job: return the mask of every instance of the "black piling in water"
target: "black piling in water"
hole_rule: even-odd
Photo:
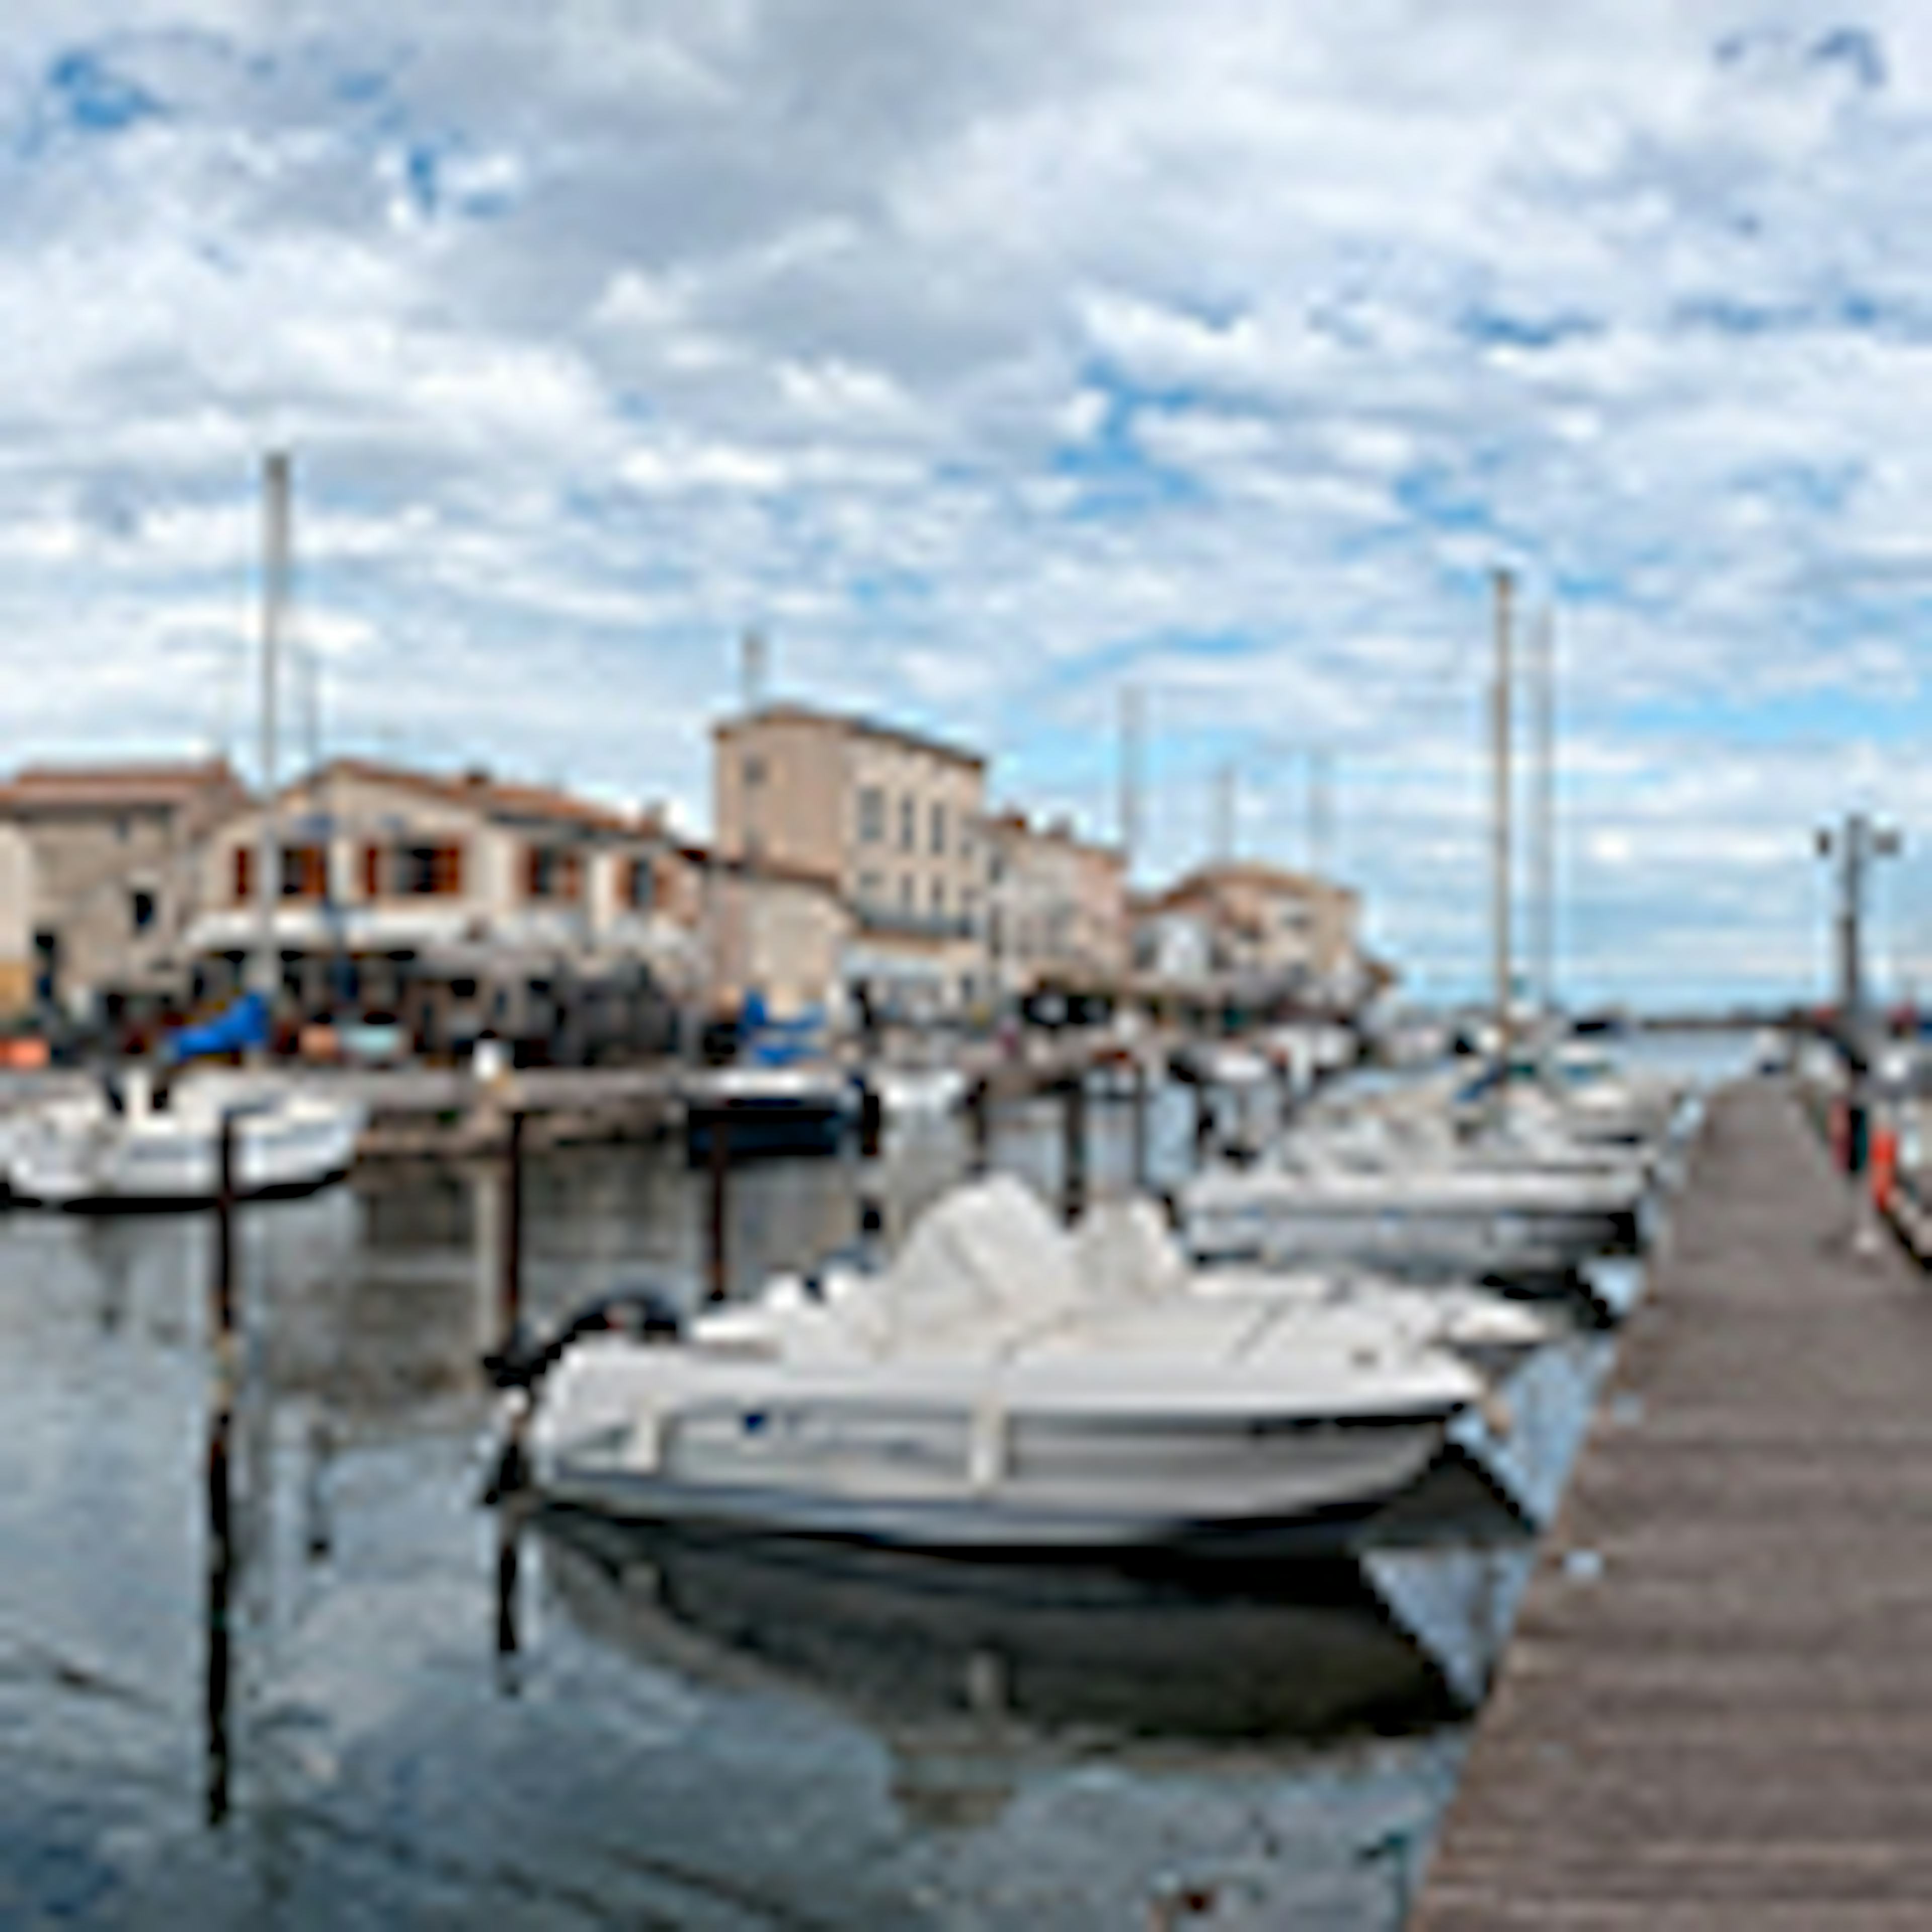
[[[730,1131],[728,1113],[721,1107],[712,1114],[708,1122],[708,1174],[706,1241],[708,1300],[716,1304],[727,1299],[728,1290],[728,1213],[730,1162]]]
[[[1194,1117],[1193,1148],[1197,1162],[1205,1157],[1214,1140],[1216,1130],[1215,1095],[1206,1081],[1197,1081],[1193,1089]]]
[[[234,1304],[236,1172],[234,1117],[224,1108],[220,1118],[218,1144],[218,1176],[216,1198],[216,1236],[213,1300],[215,1330],[218,1341],[225,1345],[234,1328]]]
[[[1067,1226],[1076,1224],[1084,1212],[1087,1194],[1087,1090],[1084,1076],[1077,1072],[1064,1078],[1060,1086],[1062,1100],[1062,1216]]]
[[[983,1077],[974,1083],[966,1097],[970,1126],[969,1172],[974,1178],[984,1177],[990,1166],[991,1128],[991,1102],[988,1083]]]
[[[1146,1062],[1137,1056],[1132,1063],[1132,1182],[1136,1192],[1144,1190],[1148,1184],[1149,1112],[1150,1083]]]
[[[524,1168],[523,1165],[525,1112],[520,1108],[512,1110],[508,1119],[503,1186],[503,1210],[500,1227],[500,1328],[506,1348],[512,1345],[521,1318],[522,1283],[521,1280]]]
[[[872,1164],[880,1159],[883,1147],[884,1106],[882,1096],[868,1076],[861,1076],[860,1098],[860,1154],[862,1164],[856,1192],[855,1209],[857,1232],[862,1248],[869,1249],[883,1231],[884,1222]]]

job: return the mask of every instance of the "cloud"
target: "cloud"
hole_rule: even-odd
[[[17,753],[164,748],[238,728],[262,448],[294,447],[304,621],[328,647],[325,714],[338,738],[549,772],[612,792],[705,798],[703,718],[730,703],[732,640],[751,622],[772,634],[779,686],[908,716],[993,749],[999,793],[1070,803],[1096,830],[1112,823],[1112,723],[1124,680],[1145,688],[1168,806],[1150,810],[1150,872],[1198,854],[1211,770],[1240,766],[1251,843],[1292,856],[1304,836],[1305,747],[1330,748],[1342,856],[1367,889],[1377,933],[1432,988],[1480,979],[1487,571],[1501,561],[1558,608],[1570,848],[1578,982],[1606,991],[1812,970],[1805,830],[1855,796],[1932,819],[1902,747],[1925,727],[1932,252],[1917,238],[1932,177],[1932,23],[1913,8],[1590,0],[1554,12],[1372,0],[1350,8],[1004,0],[940,10],[870,0],[586,0],[490,14],[363,0],[28,0],[0,53],[0,560]]]

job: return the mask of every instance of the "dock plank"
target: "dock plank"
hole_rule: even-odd
[[[1756,1082],[1730,1088],[1714,1102],[1648,1301],[1634,1319],[1544,1551],[1410,1922],[1418,1932],[1642,1927],[1660,1932],[1820,1927],[1879,1932],[1932,1921],[1932,1287],[1893,1245],[1869,1261],[1852,1252],[1850,1197],[1786,1090]]]

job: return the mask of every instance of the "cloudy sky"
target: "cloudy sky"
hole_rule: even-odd
[[[775,692],[880,711],[988,748],[995,794],[1113,831],[1120,690],[1144,692],[1150,772],[1143,878],[1201,856],[1214,834],[1215,772],[1234,767],[1241,846],[1295,862],[1306,854],[1310,747],[1327,748],[1337,862],[1367,890],[1373,935],[1427,992],[1481,980],[1489,572],[1510,566],[1527,612],[1553,607],[1562,673],[1563,972],[1577,992],[1648,1000],[1818,985],[1827,899],[1808,843],[1815,820],[1856,804],[1888,812],[1919,853],[1890,868],[1880,938],[1896,970],[1932,966],[1932,774],[1924,760],[1932,511],[1932,9],[1620,0],[568,0],[528,6],[14,0],[0,62],[0,624],[10,761],[247,746],[260,452],[295,453],[301,636],[317,661],[323,748],[498,767],[706,818],[706,722],[733,703],[740,633],[770,637]]]

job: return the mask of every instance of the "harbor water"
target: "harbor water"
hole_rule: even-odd
[[[1446,1802],[1546,1516],[1581,1438],[1615,1339],[1588,1303],[1558,1305],[1560,1333],[1507,1387],[1502,1436],[1472,1438],[1426,1498],[1370,1525],[1358,1546],[1200,1586],[1160,1575],[947,1564],[770,1544],[626,1533],[486,1507],[490,1411],[476,1367],[497,1326],[492,1169],[399,1164],[306,1201],[252,1207],[239,1215],[237,1346],[224,1373],[209,1328],[210,1217],[8,1216],[0,1239],[0,1926],[844,1928],[1397,1927]],[[614,1286],[650,1280],[690,1301],[704,1278],[705,1182],[673,1148],[608,1146],[534,1156],[525,1179],[526,1306],[538,1321]],[[894,1130],[880,1162],[768,1162],[733,1175],[727,1257],[735,1292],[848,1242],[862,1196],[878,1195],[891,1240],[965,1162],[961,1129],[938,1119]],[[994,1160],[1052,1187],[1060,1150],[1058,1113],[1045,1102],[1000,1121]],[[1126,1108],[1094,1106],[1089,1186],[1104,1195],[1128,1184]],[[1153,1178],[1178,1178],[1192,1146],[1190,1096],[1158,1095]],[[1736,1042],[1694,1048],[1701,1071],[1735,1062]],[[227,1510],[229,1563],[211,1520]]]

